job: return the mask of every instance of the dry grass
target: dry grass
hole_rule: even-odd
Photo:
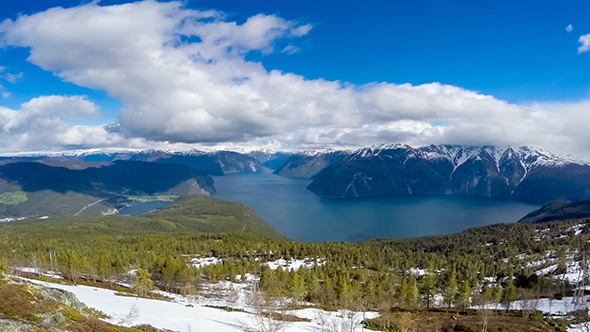
[[[453,331],[476,332],[481,332],[483,327],[483,318],[482,313],[475,310],[468,310],[459,313],[455,310],[418,310],[412,311],[395,309],[389,312],[383,312],[380,317],[373,319],[367,321],[369,328],[376,330],[402,332],[449,332]],[[487,316],[487,332],[529,332],[533,331],[544,332],[554,332],[556,330],[541,320],[536,320],[523,317],[521,312],[513,311],[506,313],[502,311],[495,311]]]
[[[56,307],[58,303],[52,300],[47,300],[33,294],[24,284],[11,283],[7,283],[0,285],[0,315],[10,318],[22,319],[32,321],[38,321],[37,314],[44,313],[48,311],[52,307]]]

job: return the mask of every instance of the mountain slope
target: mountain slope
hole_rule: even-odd
[[[63,216],[73,215],[83,211],[92,214],[99,214],[103,210],[123,207],[130,197],[161,194],[166,195],[185,196],[195,194],[210,194],[214,192],[213,180],[204,173],[182,165],[153,163],[130,161],[116,161],[108,166],[87,168],[79,170],[73,170],[62,167],[52,167],[39,163],[21,162],[11,163],[0,166],[0,195],[6,196],[8,201],[4,202],[0,201],[0,218],[20,217]]]
[[[577,219],[590,218],[590,200],[576,202],[558,201],[549,203],[539,209],[528,214],[517,222],[524,223],[542,223],[554,221]]]
[[[284,164],[294,155],[293,153],[272,151],[273,150],[256,150],[248,153],[248,155],[254,158],[264,165],[266,167],[275,170]]]
[[[98,152],[68,153],[53,155],[46,155],[42,154],[26,156],[6,156],[0,157],[0,164],[17,161],[34,162],[44,163],[51,166],[57,166],[66,167],[72,169],[82,169],[90,167],[98,167],[103,166],[118,160],[135,161],[185,165],[197,170],[203,171],[212,175],[222,175],[231,173],[252,172],[259,172],[262,168],[262,164],[252,157],[244,154],[228,151],[206,152],[196,150],[180,151],[147,150],[145,151],[129,151],[108,153]]]
[[[168,233],[213,233],[236,232],[260,235],[277,240],[283,240],[288,239],[278,232],[251,209],[241,204],[222,200],[201,195],[196,195],[182,199],[168,208],[153,212],[135,216],[107,215],[109,216],[57,218],[50,221],[44,220],[29,220],[17,221],[0,224],[0,234],[25,234],[44,239],[59,238],[65,229],[70,237],[91,237],[99,235],[115,236],[163,232]]]
[[[354,197],[380,195],[437,194],[468,195],[512,199],[544,204],[554,200],[581,200],[590,198],[590,164],[576,159],[563,157],[542,150],[529,147],[514,148],[510,147],[433,145],[415,148],[405,145],[381,145],[360,149],[322,169],[307,188],[320,196],[335,197]]]
[[[273,173],[282,176],[286,177],[311,178],[321,171],[323,169],[345,158],[349,154],[344,151],[320,150],[311,150],[291,156],[281,165],[277,167]]]

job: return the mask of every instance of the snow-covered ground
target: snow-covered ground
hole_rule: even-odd
[[[217,264],[223,262],[222,260],[216,257],[196,257],[191,259],[192,266],[196,267],[197,268],[201,268],[205,266]]]
[[[247,284],[237,284],[225,282],[218,286],[223,289],[234,289],[238,295],[234,302],[221,299],[209,299],[202,297],[185,297],[175,294],[159,292],[171,297],[174,301],[166,301],[114,295],[115,291],[93,287],[64,285],[26,279],[27,281],[49,287],[61,289],[74,293],[82,302],[111,316],[110,322],[121,324],[124,316],[132,311],[135,313],[133,319],[122,324],[128,326],[140,324],[149,324],[156,327],[174,331],[191,332],[199,331],[232,332],[244,331],[244,326],[254,326],[256,320],[253,314],[245,312],[228,312],[224,310],[208,307],[206,305],[225,306],[230,306],[247,310],[244,299],[247,291]],[[347,331],[369,331],[361,327],[360,323],[363,319],[376,317],[378,314],[374,312],[358,313],[351,313],[347,311],[330,312],[312,308],[288,312],[298,317],[311,319],[311,322],[295,322],[289,325],[285,332],[303,332],[324,331],[321,322],[327,322],[341,327],[352,321],[354,325],[354,330],[347,326]]]
[[[286,271],[297,270],[302,267],[311,268],[317,265],[320,266],[325,264],[325,259],[310,259],[308,258],[296,260],[292,259],[290,260],[286,260],[282,258],[275,261],[268,262],[267,264],[269,268],[275,270],[279,267]]]
[[[42,269],[30,267],[15,267],[12,269],[18,273],[31,273],[39,275],[51,277],[57,279],[62,279],[62,277],[59,272],[51,271],[43,271]]]

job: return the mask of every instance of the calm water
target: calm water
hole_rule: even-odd
[[[173,202],[165,201],[149,201],[126,207],[117,212],[121,215],[135,215],[153,211],[164,208],[169,206]]]
[[[267,172],[248,174],[233,174],[219,177],[215,177],[216,197],[244,204],[253,209],[281,233],[297,241],[308,242],[335,241],[356,241],[384,237],[411,237],[455,233],[472,227],[504,222],[514,222],[540,206],[513,201],[468,197],[448,196],[395,196],[354,199],[329,199],[320,197],[305,189],[310,180],[283,178]]]

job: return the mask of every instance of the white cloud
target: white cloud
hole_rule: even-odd
[[[8,148],[26,150],[33,149],[50,149],[55,147],[74,146],[88,146],[96,143],[100,144],[110,139],[108,133],[99,126],[70,126],[67,121],[78,121],[97,115],[99,110],[95,104],[81,96],[43,96],[22,104],[18,111],[0,106],[0,140],[4,142],[11,142]],[[8,147],[2,145],[3,151]]]
[[[565,28],[567,32],[571,32],[573,30],[573,26],[570,24]]]
[[[35,117],[58,123],[63,134],[54,133],[48,141],[30,139],[23,145],[16,144],[14,148],[39,144],[58,146],[131,146],[196,144],[231,148],[261,146],[277,148],[349,147],[384,142],[402,142],[416,145],[429,143],[538,145],[551,150],[590,155],[590,148],[581,143],[590,141],[590,134],[582,124],[589,122],[588,103],[517,105],[459,87],[437,83],[419,85],[375,83],[358,86],[338,81],[310,80],[297,74],[266,70],[261,63],[245,60],[250,52],[272,53],[276,49],[286,53],[296,48],[297,39],[307,35],[313,27],[271,15],[255,15],[242,24],[228,21],[223,13],[215,11],[198,11],[186,9],[181,2],[158,2],[150,0],[115,6],[99,6],[96,2],[71,8],[55,8],[29,16],[23,15],[15,21],[7,20],[0,24],[0,45],[30,48],[29,61],[67,81],[85,87],[107,91],[110,96],[121,100],[124,106],[115,124],[108,126],[72,126],[63,121],[61,113],[41,112]],[[84,117],[93,115],[79,106],[70,108]],[[32,127],[20,126],[21,136],[30,132]]]
[[[3,77],[7,82],[11,83],[15,83],[20,80],[24,77],[24,75],[21,71],[21,73],[14,74],[8,73],[4,74]]]
[[[23,73],[12,74],[7,72],[7,67],[4,66],[0,66],[0,80],[3,80],[9,83],[15,83],[24,77]],[[6,89],[1,83],[0,86],[0,90],[2,93],[2,98],[8,98],[12,95],[10,91],[6,91]]]
[[[288,44],[281,52],[282,53],[293,54],[297,53],[301,51],[300,48],[292,44]]]
[[[582,44],[578,49],[578,53],[582,53],[586,52],[590,50],[590,34],[585,34],[587,35],[584,35],[579,38],[579,42]]]

